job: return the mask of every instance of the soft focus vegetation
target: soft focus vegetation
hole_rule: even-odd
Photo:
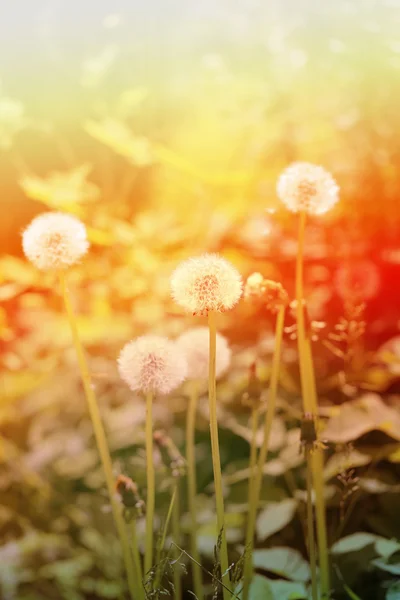
[[[68,54],[68,37],[46,34],[25,66],[2,67],[0,95],[0,140],[2,187],[0,290],[0,598],[6,600],[79,600],[118,599],[126,591],[122,561],[62,300],[53,275],[40,273],[22,257],[20,231],[35,213],[59,209],[79,217],[87,227],[92,248],[79,266],[71,268],[69,283],[116,471],[132,478],[145,498],[144,402],[119,380],[116,359],[126,341],[148,332],[175,338],[189,327],[205,324],[203,317],[184,316],[170,297],[170,275],[180,261],[206,251],[222,253],[245,277],[255,271],[282,283],[293,301],[298,220],[276,200],[276,178],[291,160],[309,160],[325,166],[340,184],[340,203],[327,215],[309,220],[305,246],[305,293],[310,317],[325,457],[327,521],[332,563],[333,599],[394,600],[400,597],[400,311],[399,96],[400,47],[396,36],[400,22],[394,2],[383,2],[380,10],[370,1],[325,3],[318,11],[308,2],[260,3],[242,0],[233,6],[227,2],[174,2],[169,15],[163,15],[160,2],[150,2],[148,13],[126,8],[95,8],[83,49],[77,44]],[[308,597],[310,575],[305,530],[305,463],[300,447],[301,400],[294,311],[287,311],[277,409],[264,476],[256,532],[252,600],[300,600]],[[275,318],[259,304],[241,301],[232,311],[218,317],[217,329],[229,339],[233,353],[232,366],[217,387],[226,526],[231,558],[240,572],[245,535],[251,433],[250,410],[242,398],[249,393],[249,369],[256,360],[263,413],[274,346]],[[217,538],[206,384],[200,394],[196,436],[199,541],[208,598],[220,598],[212,580]],[[166,399],[155,399],[154,428],[164,428],[183,454],[188,390],[185,385]],[[161,531],[167,515],[173,478],[156,450],[156,530]],[[187,498],[181,485],[182,548],[189,554]],[[184,590],[192,590],[190,557],[183,551],[179,560]],[[45,22],[62,24],[64,7]],[[30,87],[29,66],[43,75]],[[137,519],[140,544],[144,543],[144,519]],[[80,13],[83,3],[72,3],[71,14]],[[173,578],[167,567],[164,586]]]

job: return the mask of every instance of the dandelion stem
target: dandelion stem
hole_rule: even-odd
[[[279,310],[276,323],[275,340],[275,346],[272,363],[267,410],[264,425],[264,430],[263,441],[260,450],[257,465],[256,473],[254,481],[252,502],[249,505],[249,511],[246,536],[246,551],[244,571],[243,599],[247,600],[250,586],[252,571],[252,554],[257,512],[260,497],[263,469],[268,453],[269,440],[276,406],[276,401],[279,378],[279,373],[285,311],[285,307],[283,305]]]
[[[165,544],[166,537],[176,501],[177,495],[177,486],[175,482],[172,492],[167,514],[164,525],[161,539],[157,549],[156,557],[157,573],[154,583],[154,590],[158,590],[160,583],[162,572],[161,555],[164,548]]]
[[[313,452],[311,457],[315,495],[315,505],[318,545],[319,547],[319,555],[321,586],[322,595],[323,599],[329,598],[330,590],[330,571],[326,521],[326,512],[324,490],[323,459],[323,449],[318,445]],[[317,394],[315,383],[315,378],[311,346],[310,340],[307,340],[307,362],[310,375],[309,379],[310,385],[311,400],[315,416],[316,427],[317,435],[319,432]]]
[[[319,430],[318,423],[318,405],[312,356],[311,343],[308,338],[306,329],[303,282],[304,252],[305,229],[306,223],[306,212],[301,210],[300,214],[298,242],[299,242],[296,267],[297,332],[301,386],[304,412],[312,415],[315,420],[317,435]],[[323,475],[323,458],[321,448],[317,446],[311,456],[312,469],[315,497],[317,532],[320,565],[321,589],[323,598],[328,598],[330,590],[329,577],[329,565],[327,543]],[[308,529],[312,528],[314,523],[308,523]]]
[[[189,403],[187,414],[186,431],[186,447],[188,500],[191,523],[190,540],[190,545],[191,553],[195,561],[192,562],[193,584],[195,594],[199,600],[203,597],[201,568],[198,563],[200,563],[200,556],[197,545],[197,528],[196,499],[197,489],[196,474],[195,451],[195,424],[198,396],[198,386],[197,382],[193,381],[190,388]]]
[[[147,487],[146,510],[146,534],[145,557],[145,563],[144,570],[145,574],[149,572],[153,563],[153,527],[155,500],[155,478],[153,458],[153,420],[152,416],[153,392],[147,392],[146,397],[146,467]]]
[[[218,433],[217,410],[216,387],[216,315],[214,311],[208,311],[209,338],[209,397],[210,419],[210,429],[214,478],[216,501],[218,535],[221,534],[221,548],[220,552],[221,570],[221,577],[222,581],[229,582],[229,570],[228,554],[225,523],[221,467]],[[232,597],[228,589],[224,587],[223,592],[224,600],[228,600]]]
[[[259,405],[257,404],[252,408],[251,415],[251,442],[250,455],[249,468],[250,472],[249,476],[248,493],[248,501],[249,507],[253,500],[254,487],[254,483],[256,475],[257,451],[257,435],[259,420]]]
[[[316,557],[313,511],[312,496],[312,488],[313,484],[312,479],[312,468],[311,453],[309,448],[306,448],[305,456],[306,458],[306,473],[307,495],[307,521],[309,525],[308,530],[308,548],[310,561],[311,573],[312,597],[313,600],[318,600],[318,584],[317,580]]]
[[[137,532],[136,518],[133,518],[130,524],[131,544],[132,551],[134,564],[136,569],[136,571],[139,575],[139,581],[141,582],[143,581],[143,577],[139,547]],[[141,598],[144,596],[142,591]]]
[[[314,414],[314,412],[311,401],[311,396],[308,391],[308,387],[310,382],[307,366],[306,331],[305,320],[304,299],[303,280],[304,258],[304,246],[306,219],[306,212],[301,210],[299,223],[298,246],[296,269],[296,298],[297,304],[296,308],[298,348],[299,358],[300,374],[304,412]]]
[[[120,539],[127,576],[129,590],[132,600],[140,599],[144,599],[144,591],[141,584],[141,578],[140,573],[136,571],[133,563],[130,549],[128,536],[120,507],[115,497],[114,480],[111,459],[106,437],[92,384],[89,370],[84,351],[79,335],[76,320],[67,286],[65,274],[60,272],[59,277],[63,299],[69,323],[76,352],[84,390],[99,452],[105,476],[114,519],[118,533]]]
[[[179,479],[178,479],[175,487],[176,491],[176,495],[175,502],[173,506],[172,517],[172,525],[173,537],[177,544],[181,544],[180,517],[180,508],[179,485]],[[174,567],[173,575],[174,585],[174,597],[178,600],[182,600],[182,585],[180,567],[175,562]]]

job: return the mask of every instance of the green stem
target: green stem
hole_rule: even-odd
[[[257,405],[252,408],[251,417],[251,446],[250,450],[249,473],[248,496],[248,501],[249,507],[253,500],[254,487],[254,483],[256,475],[257,451],[257,435],[259,420],[259,405]]]
[[[214,311],[209,311],[208,315],[209,335],[209,397],[210,419],[210,429],[214,478],[216,501],[218,535],[221,535],[221,547],[220,551],[221,573],[221,580],[229,586],[230,579],[228,570],[229,568],[224,509],[221,466],[218,433],[217,410],[216,385],[216,315]],[[223,591],[224,600],[230,600],[231,594],[224,586]]]
[[[304,294],[303,285],[304,251],[305,230],[306,222],[306,211],[300,212],[298,239],[299,243],[296,267],[296,290],[297,312],[297,333],[301,386],[304,412],[310,414],[314,417],[318,436],[319,429],[318,422],[318,402],[315,383],[315,376],[312,358],[311,343],[307,335],[305,319]],[[317,532],[320,564],[321,590],[323,598],[328,598],[330,593],[329,574],[329,564],[327,546],[323,473],[323,458],[321,449],[318,444],[311,457],[313,480],[314,484]]]
[[[76,320],[67,286],[65,274],[60,272],[59,277],[63,299],[71,331],[85,394],[99,452],[104,472],[114,519],[121,544],[130,593],[132,600],[144,599],[144,591],[142,587],[140,573],[136,572],[132,559],[128,537],[120,506],[116,500],[115,489],[115,483],[112,468],[112,463],[107,441],[95,395],[92,384],[89,370],[83,347],[80,340]]]
[[[179,478],[176,483],[176,488],[177,492],[175,502],[173,507],[172,516],[172,525],[173,537],[176,544],[180,545],[181,532],[180,529],[180,508],[179,485]],[[180,566],[175,563],[174,566],[173,576],[174,584],[174,598],[177,600],[182,600],[182,584]],[[175,553],[179,556],[179,552],[179,551]]]
[[[298,242],[298,249],[296,267],[296,302],[297,332],[299,361],[301,385],[304,410],[305,413],[314,414],[311,398],[308,389],[310,382],[307,366],[307,347],[306,349],[307,338],[305,320],[303,280],[304,246],[306,219],[306,211],[300,212]]]
[[[155,476],[153,458],[153,425],[152,412],[153,396],[152,392],[147,392],[146,397],[146,467],[147,487],[146,510],[146,533],[145,560],[144,571],[146,575],[153,566],[153,527],[155,500]]]
[[[252,573],[252,555],[257,512],[260,497],[263,469],[264,465],[266,461],[268,452],[269,440],[276,408],[276,401],[279,379],[280,361],[284,326],[285,308],[283,305],[278,312],[276,325],[275,340],[275,347],[273,356],[270,381],[268,402],[264,426],[264,432],[263,441],[260,449],[253,489],[253,496],[252,501],[249,506],[249,513],[248,517],[245,548],[246,548],[244,571],[243,599],[247,600],[248,596]]]
[[[133,518],[130,524],[131,544],[133,559],[136,571],[139,575],[139,580],[142,584],[143,576],[141,562],[137,532],[136,520],[137,519]],[[143,592],[140,596],[143,597]]]
[[[326,520],[326,511],[324,489],[324,476],[323,471],[324,467],[323,454],[323,450],[318,444],[311,456],[312,462],[312,467],[315,495],[315,507],[320,569],[321,589],[323,600],[328,599],[330,594],[330,567],[328,547]],[[319,435],[318,409],[318,400],[315,382],[315,376],[312,356],[311,341],[307,339],[307,362],[309,374],[311,401],[313,409],[316,427],[317,435]]]
[[[198,384],[194,380],[191,384],[186,425],[186,449],[187,471],[187,487],[189,511],[191,523],[190,540],[190,544],[191,554],[194,560],[192,562],[193,584],[195,594],[199,600],[203,597],[202,578],[202,574],[200,565],[200,556],[197,544],[197,533],[198,527],[197,523],[196,504],[197,485],[196,478],[195,447],[195,425],[198,396]]]
[[[154,583],[154,590],[157,590],[160,584],[161,577],[162,573],[161,557],[165,544],[167,534],[177,495],[177,484],[175,483],[173,487],[173,492],[172,492],[169,506],[163,530],[161,539],[157,549],[156,558],[157,572]]]
[[[306,473],[307,495],[307,512],[308,534],[308,546],[310,562],[311,572],[312,598],[314,600],[318,600],[318,588],[316,562],[316,554],[314,530],[313,508],[312,499],[312,488],[313,484],[312,479],[312,467],[310,450],[306,448]]]

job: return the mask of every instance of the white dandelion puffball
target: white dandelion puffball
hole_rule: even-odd
[[[125,381],[132,391],[153,392],[163,395],[167,394],[179,386],[187,376],[187,361],[185,356],[175,343],[162,336],[152,335],[146,335],[137,338],[126,344],[123,348],[118,359],[118,367],[121,378]]]
[[[339,188],[337,184],[330,173],[320,166],[304,162],[297,162],[286,168],[278,179],[277,188],[277,192],[278,196],[288,209],[295,213],[304,211],[310,214],[319,215],[327,212],[335,205],[338,200]]]
[[[176,343],[185,355],[188,363],[188,379],[197,380],[206,380],[209,372],[209,331],[208,327],[196,327],[185,332],[177,338]],[[230,364],[231,358],[231,350],[229,347],[227,339],[222,335],[217,332],[216,339],[216,378],[221,377],[227,370]]]
[[[85,225],[77,218],[68,214],[57,212],[49,212],[38,215],[23,232],[22,239],[23,250],[29,261],[42,271],[64,270],[78,262],[87,251],[89,247]]]
[[[242,279],[240,274],[232,264],[217,254],[205,254],[198,257],[191,258],[181,263],[172,274],[171,281],[172,298],[188,312],[195,314],[205,314],[209,311],[222,311],[232,308],[238,301],[242,292]]]

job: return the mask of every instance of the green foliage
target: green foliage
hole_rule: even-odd
[[[277,575],[294,581],[305,582],[309,581],[310,577],[310,570],[309,563],[303,558],[299,552],[290,548],[277,547],[269,549],[258,549],[253,551],[253,565],[256,569],[260,569],[268,571]]]
[[[289,498],[278,503],[271,503],[261,511],[257,519],[256,529],[259,540],[263,540],[278,532],[290,523],[294,516],[296,511],[297,504],[296,500]]]

